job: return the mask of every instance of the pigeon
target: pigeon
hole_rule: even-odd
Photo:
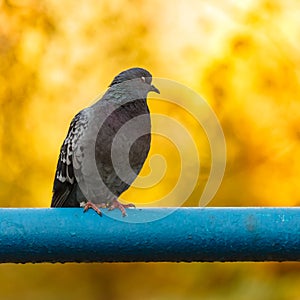
[[[147,103],[147,96],[149,92],[161,93],[152,83],[152,75],[145,69],[136,67],[123,71],[115,77],[103,96],[93,104],[77,113],[71,122],[67,135],[61,147],[54,180],[51,207],[83,207],[85,213],[88,209],[92,209],[102,216],[101,208],[106,207],[110,210],[117,208],[121,211],[122,215],[126,217],[126,208],[135,207],[132,203],[122,204],[118,199],[123,192],[127,190],[138,175],[147,157],[150,148],[151,138],[151,126],[150,113]]]

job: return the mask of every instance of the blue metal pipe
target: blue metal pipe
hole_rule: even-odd
[[[92,210],[84,214],[80,208],[26,209],[8,209],[2,208],[0,212],[0,262],[12,262],[17,263],[38,262],[138,262],[161,261],[165,262],[220,261],[300,261],[300,208],[181,208],[174,211],[170,208],[127,209],[128,217],[122,218],[119,210],[109,212],[104,210],[104,217],[100,217]]]

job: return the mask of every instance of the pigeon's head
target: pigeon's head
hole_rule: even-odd
[[[152,80],[152,75],[146,70],[145,69],[136,67],[137,68],[132,68],[124,71],[117,75],[112,82],[109,87],[111,87],[115,85],[127,82],[131,82],[134,83],[135,87],[145,91],[147,93],[151,91],[158,93],[160,93],[160,92],[155,86],[151,84]]]

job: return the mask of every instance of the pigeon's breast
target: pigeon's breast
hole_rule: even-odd
[[[150,148],[151,138],[151,124],[149,110],[147,106],[146,100],[137,100],[124,104],[116,109],[106,117],[99,131],[97,136],[95,153],[98,171],[104,183],[115,196],[118,196],[127,189],[139,173],[147,157]],[[124,181],[117,175],[122,174]],[[121,162],[116,164],[115,160]],[[123,163],[129,161],[129,164]],[[116,158],[113,163],[113,158]]]

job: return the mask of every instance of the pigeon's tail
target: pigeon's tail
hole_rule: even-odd
[[[74,185],[72,185],[68,183],[63,183],[59,182],[61,181],[55,180],[53,194],[51,205],[51,207],[79,207],[79,203],[76,201],[71,201],[74,188]]]

